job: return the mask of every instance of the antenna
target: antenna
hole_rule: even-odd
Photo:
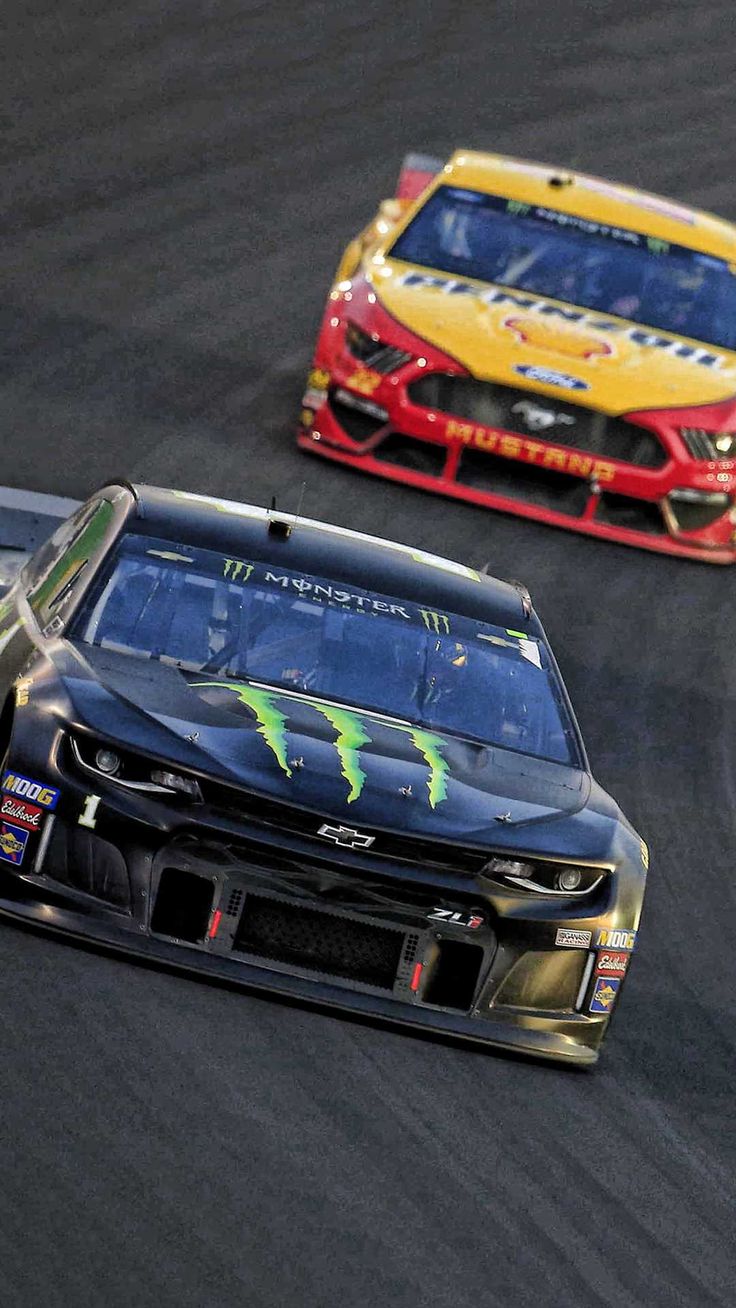
[[[306,489],[306,480],[302,482],[297,508],[295,513],[293,526],[296,527],[299,518],[301,514],[301,511]]]

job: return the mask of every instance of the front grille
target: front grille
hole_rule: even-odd
[[[610,417],[591,409],[526,391],[459,375],[431,373],[409,384],[408,393],[413,403],[485,426],[518,433],[538,442],[559,445],[649,468],[662,467],[667,458],[666,452],[652,432],[617,417]]]
[[[392,990],[401,958],[405,935],[403,931],[373,925],[295,904],[254,895],[247,895],[233,948],[244,953],[387,990]]]
[[[442,447],[401,434],[391,432],[374,451],[374,457],[379,461],[434,477],[442,476],[447,457],[447,448]]]
[[[346,342],[351,355],[371,370],[384,374],[392,372],[410,360],[412,356],[407,352],[373,337],[353,324],[349,324],[346,333]]]
[[[335,819],[211,780],[201,779],[200,784],[205,802],[217,812],[236,820],[243,820],[258,826],[296,833],[301,837],[316,841],[323,855],[338,859],[342,850],[336,844],[318,835],[319,827],[326,823],[335,825]],[[387,859],[464,875],[477,875],[491,856],[483,850],[360,826],[361,831],[375,838],[365,857]]]
[[[656,535],[666,534],[666,528],[660,507],[655,503],[609,492],[603,492],[600,497],[596,512],[595,521],[617,527]]]
[[[713,461],[721,457],[714,444],[712,435],[703,429],[682,427],[679,431],[691,457],[699,461]]]
[[[548,508],[572,517],[581,517],[591,493],[589,483],[583,479],[528,463],[523,463],[478,451],[465,449],[462,454],[456,477],[458,483],[480,490]]]

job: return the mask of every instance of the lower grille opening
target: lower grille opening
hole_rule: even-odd
[[[398,433],[391,433],[374,452],[374,456],[377,460],[430,476],[438,477],[442,475],[448,453],[445,448]]]
[[[659,504],[609,492],[602,492],[596,512],[596,521],[649,534],[665,534],[666,529]]]
[[[724,495],[725,503],[712,504],[693,502],[671,497],[669,502],[680,530],[685,532],[701,530],[711,525],[724,515],[728,509],[729,503]]]
[[[151,929],[153,933],[172,937],[192,943],[201,943],[206,935],[213,899],[214,887],[210,880],[180,869],[164,868],[161,874],[157,896],[152,918]]]
[[[252,895],[247,895],[234,946],[239,951],[388,990],[393,988],[404,941],[403,931],[379,927],[292,904]]]
[[[408,385],[408,396],[413,403],[488,427],[531,435],[536,439],[574,448],[595,455],[614,458],[640,466],[655,468],[663,466],[667,459],[667,453],[653,432],[621,418],[611,417],[587,407],[467,376],[429,372]],[[537,428],[533,423],[535,409],[545,415],[545,426]]]
[[[329,406],[336,420],[350,438],[357,442],[363,442],[368,440],[378,431],[386,425],[385,421],[341,401],[331,392],[329,398]]]
[[[117,908],[129,910],[131,903],[130,884],[126,861],[116,846],[92,833],[68,828],[62,823],[56,823],[42,869],[43,873],[54,880],[96,897]]]
[[[591,493],[589,483],[584,479],[532,464],[523,464],[472,449],[465,449],[462,453],[457,475],[457,481],[472,488],[542,506],[575,517],[581,517]]]
[[[438,945],[438,956],[432,965],[430,979],[423,995],[423,1002],[441,1007],[458,1009],[466,1012],[472,1004],[484,955],[482,947],[452,940],[439,940]]]

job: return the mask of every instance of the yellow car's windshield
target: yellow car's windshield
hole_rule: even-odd
[[[390,256],[409,263],[550,298],[736,351],[736,279],[726,261],[627,229],[615,227],[537,205],[523,203],[462,188],[444,186],[435,191],[390,248]]]

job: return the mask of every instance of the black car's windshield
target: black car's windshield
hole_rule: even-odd
[[[150,658],[208,677],[239,679],[310,693],[506,748],[573,765],[579,764],[575,733],[544,643],[517,632],[427,608],[365,589],[184,545],[128,534],[89,593],[69,632],[70,638],[105,649]]]
[[[736,278],[726,261],[678,245],[555,210],[461,188],[445,186],[435,191],[389,250],[391,258],[556,299],[729,349],[736,350]]]

